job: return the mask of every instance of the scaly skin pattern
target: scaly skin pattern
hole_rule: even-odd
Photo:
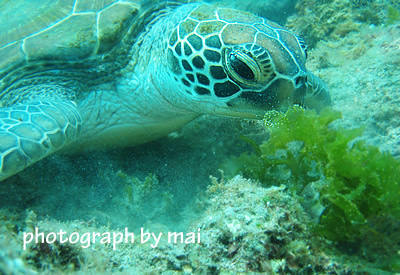
[[[9,108],[2,108],[0,111],[0,172],[0,180],[1,180],[25,167],[58,150],[79,136],[82,121],[74,103],[58,102],[42,102],[38,101],[25,105],[20,105]]]
[[[96,74],[75,60],[74,66],[51,64],[50,70],[43,65],[47,60],[32,62],[28,74],[21,73],[6,92],[0,90],[0,101],[2,94],[13,95],[0,110],[0,180],[4,180],[50,154],[60,150],[67,151],[86,150],[111,146],[131,146],[158,138],[178,128],[202,114],[210,114],[249,118],[260,118],[268,109],[281,109],[293,104],[302,104],[306,94],[317,95],[320,100],[328,102],[329,95],[325,87],[319,79],[305,69],[306,45],[301,39],[289,31],[274,23],[250,13],[203,4],[186,4],[179,7],[168,8],[146,23],[135,39],[127,40],[122,36],[121,41],[132,41],[128,51],[114,51],[96,60],[107,64],[102,74]],[[107,75],[107,68],[112,68],[113,61],[122,65]],[[122,63],[123,57],[129,58],[128,62]]]

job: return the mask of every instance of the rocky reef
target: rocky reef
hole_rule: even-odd
[[[286,184],[290,192],[301,197],[305,211],[314,218],[313,233],[334,242],[338,248],[369,260],[381,268],[390,270],[399,268],[400,258],[396,254],[400,247],[400,230],[400,161],[389,154],[380,152],[377,147],[367,144],[359,138],[363,132],[362,128],[346,129],[332,126],[333,122],[341,117],[340,112],[326,109],[319,113],[294,106],[284,114],[274,111],[267,113],[265,120],[266,130],[270,132],[270,137],[259,146],[251,140],[255,152],[243,154],[226,162],[225,169],[235,175],[239,173],[246,177],[256,179],[265,186],[280,184]]]
[[[296,14],[288,19],[287,26],[303,36],[310,48],[315,47],[316,43],[320,41],[339,40],[346,36],[349,32],[355,32],[359,31],[362,25],[373,25],[378,26],[386,22],[390,2],[382,0],[361,1],[351,0],[353,1],[335,0],[322,1],[314,0],[299,0],[296,5]]]
[[[76,244],[55,242],[50,244],[30,243],[23,251],[23,235],[17,231],[33,232],[36,226],[43,233],[57,232],[62,228],[66,234],[92,232],[114,232],[122,229],[96,225],[90,221],[79,221],[61,222],[50,219],[38,218],[33,211],[27,211],[23,214],[17,214],[3,210],[0,218],[9,222],[0,226],[2,232],[0,262],[0,270],[6,273],[35,274],[39,271],[53,273],[70,273],[75,271],[88,272],[110,272],[172,274],[223,274],[243,272],[259,272],[291,274],[320,272],[334,274],[348,273],[361,267],[362,263],[356,263],[336,257],[327,244],[313,237],[307,229],[310,221],[299,202],[287,193],[284,186],[265,188],[254,182],[238,176],[227,182],[213,178],[205,194],[197,203],[206,208],[189,227],[187,231],[200,232],[200,243],[189,243],[160,241],[156,247],[146,244],[121,244],[114,250],[110,244],[92,243],[84,249],[81,242]],[[167,234],[168,227],[154,226],[148,229],[154,232]]]
[[[400,73],[398,69],[400,62],[400,23],[388,26],[377,26],[363,25],[358,32],[352,33],[339,40],[323,41],[311,52],[309,67],[327,81],[330,88],[335,108],[342,112],[344,120],[340,122],[348,127],[365,126],[365,133],[364,137],[367,141],[396,156],[400,155],[400,126],[397,118],[400,113],[398,96]]]

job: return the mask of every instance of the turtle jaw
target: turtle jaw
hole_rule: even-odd
[[[299,88],[295,88],[292,81],[287,79],[281,78],[283,79],[277,79],[270,85],[261,92],[259,91],[249,91],[243,92],[237,97],[226,103],[233,117],[238,113],[243,113],[244,117],[249,118],[254,115],[257,118],[262,118],[266,111],[273,110],[284,111],[294,104],[301,104],[304,97],[304,89]]]
[[[266,111],[265,109],[257,109],[253,106],[249,104],[244,101],[240,102],[239,102],[238,106],[234,106],[229,103],[224,107],[222,107],[213,111],[213,115],[228,117],[247,119],[258,119],[256,120],[263,119],[263,118]]]
[[[251,103],[245,100],[237,99],[232,102],[216,102],[213,100],[191,100],[194,104],[192,105],[193,109],[196,113],[214,115],[224,117],[228,117],[248,119],[262,119],[266,111],[264,108],[257,108]]]
[[[286,111],[291,105],[302,105],[305,91],[304,85],[298,88],[295,87],[293,80],[284,78],[274,79],[273,83],[264,88],[262,91],[256,90],[249,90],[235,94],[235,96],[231,97],[227,100],[221,101],[217,101],[212,98],[192,98],[193,105],[191,105],[197,112],[226,117],[234,117],[250,119],[262,119],[267,111],[271,110]]]

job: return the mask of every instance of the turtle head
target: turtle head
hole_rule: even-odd
[[[306,46],[301,39],[288,30],[268,20],[243,11],[206,5],[200,5],[189,13],[187,17],[174,29],[169,38],[168,49],[168,64],[175,80],[186,94],[205,106],[206,112],[230,116],[252,117],[264,114],[267,109],[278,109],[294,104],[300,104],[304,95],[307,72],[305,68],[306,54]]]

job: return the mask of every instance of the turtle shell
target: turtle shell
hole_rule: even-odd
[[[140,8],[138,0],[126,0],[122,1],[110,0],[32,0],[28,1],[18,0],[6,0],[0,2],[0,59],[0,78],[14,67],[40,60],[48,60],[54,62],[82,62],[87,59],[110,51],[122,38],[127,32],[137,16]]]

